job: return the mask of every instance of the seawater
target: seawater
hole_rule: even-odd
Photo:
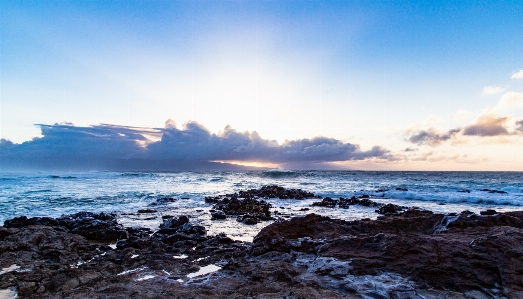
[[[288,188],[299,188],[323,196],[329,196],[333,198],[370,195],[372,200],[385,203],[389,202],[406,206],[415,206],[438,212],[459,212],[466,210],[477,212],[486,209],[495,209],[499,211],[523,210],[523,172],[402,172],[380,171],[288,171],[272,170],[266,171],[232,172],[184,172],[162,173],[127,172],[43,173],[0,173],[0,223],[15,216],[48,216],[55,217],[80,211],[117,212],[125,225],[141,225],[156,228],[161,221],[161,215],[189,215],[196,221],[208,226],[211,232],[226,231],[238,226],[233,220],[222,222],[210,221],[209,210],[212,205],[204,203],[204,197],[236,192],[243,189],[259,188],[264,185],[274,184]],[[274,211],[287,218],[312,212],[348,220],[378,217],[373,208],[353,206],[348,210],[310,207],[311,203],[319,200],[287,200],[269,199]],[[267,224],[261,224],[250,227],[241,224],[243,233],[237,233],[240,240],[242,234],[250,236]],[[158,198],[175,197],[176,202],[160,206],[152,206]],[[137,214],[137,209],[153,208],[159,211],[155,214]],[[502,191],[507,193],[489,193],[483,189]],[[307,207],[311,210],[301,211]],[[403,191],[395,188],[408,189]]]

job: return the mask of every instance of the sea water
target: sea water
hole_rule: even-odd
[[[175,172],[169,173],[119,172],[51,173],[0,173],[0,224],[7,219],[23,215],[30,217],[39,216],[55,217],[80,211],[115,212],[119,215],[119,220],[123,225],[144,226],[157,229],[164,215],[189,215],[192,221],[205,225],[210,233],[225,232],[238,239],[251,239],[267,222],[252,226],[240,225],[233,218],[226,221],[211,221],[209,211],[213,205],[205,203],[204,197],[230,193],[274,184],[287,188],[299,188],[324,197],[328,196],[333,198],[369,195],[372,200],[383,203],[392,203],[404,206],[414,206],[442,213],[459,212],[466,210],[477,212],[487,209],[494,209],[498,211],[523,210],[523,172],[403,172],[381,171],[290,171],[272,170],[268,171],[227,172]],[[285,218],[306,214],[312,212],[341,219],[352,220],[364,218],[376,218],[375,208],[352,206],[348,209],[311,207],[319,199],[296,200],[267,199],[273,206],[273,215]],[[176,198],[174,202],[155,206],[157,200],[165,197]],[[158,212],[149,214],[141,214],[136,211],[147,208]]]

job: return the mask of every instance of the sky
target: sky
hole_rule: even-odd
[[[433,170],[500,170],[523,171],[523,2],[517,1],[17,1],[6,0],[0,9],[0,168],[30,167],[45,168],[119,169],[168,170],[231,163],[243,165],[290,169]]]

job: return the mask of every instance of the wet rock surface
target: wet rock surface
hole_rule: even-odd
[[[436,214],[424,210],[387,205],[377,205],[367,197],[346,199],[323,199],[326,208],[364,204],[384,210],[377,220],[346,221],[310,214],[285,221],[280,218],[260,231],[252,243],[233,240],[224,233],[209,235],[205,227],[194,222],[187,215],[163,215],[161,224],[155,229],[136,227],[124,227],[118,224],[116,214],[83,212],[58,218],[40,217],[19,217],[6,221],[0,232],[0,290],[14,288],[21,298],[316,298],[523,298],[523,212],[499,213],[491,209],[478,214],[466,211],[459,214]],[[215,206],[211,217],[235,217],[239,225],[251,225],[262,219],[271,219],[267,202],[256,197],[240,197],[228,195],[206,199]]]
[[[376,220],[364,220],[348,222],[311,214],[300,218],[296,217],[286,222],[273,224],[263,229],[254,240],[252,251],[253,256],[261,256],[276,252],[284,254],[311,254],[317,258],[332,258],[335,263],[330,266],[319,267],[321,273],[328,272],[335,284],[347,286],[346,280],[335,277],[346,273],[359,277],[372,277],[376,279],[383,275],[399,275],[396,285],[402,287],[385,289],[379,294],[374,294],[372,298],[426,298],[418,295],[424,292],[432,293],[434,297],[429,298],[444,298],[449,291],[461,293],[451,298],[523,298],[523,212],[514,212],[490,215],[479,215],[468,212],[464,212],[459,215],[439,215],[431,212],[412,209],[398,215],[383,216]],[[358,290],[353,283],[351,288],[361,294],[369,291]],[[344,263],[346,268],[338,266]]]
[[[270,208],[273,206],[265,201],[252,198],[243,198],[219,196],[211,198],[206,198],[206,202],[210,203],[214,203],[213,209],[215,210],[211,212],[211,217],[213,220],[224,219],[229,215],[237,216],[237,221],[246,223],[247,224],[255,224],[261,221],[272,220]]]

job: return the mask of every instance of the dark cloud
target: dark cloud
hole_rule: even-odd
[[[440,132],[433,128],[426,130],[420,130],[412,133],[412,130],[407,131],[407,134],[411,134],[407,139],[412,143],[420,145],[424,144],[434,146],[441,144],[443,142],[453,139],[459,138],[459,136],[465,136],[488,137],[509,135],[518,134],[523,131],[523,120],[517,121],[516,124],[516,131],[510,133],[507,127],[507,123],[510,117],[502,117],[495,114],[484,114],[479,116],[475,122],[462,129],[458,128],[452,129],[446,132]]]
[[[463,131],[463,135],[474,136],[483,136],[481,137],[493,136],[508,135],[509,133],[505,126],[508,119],[507,117],[499,117],[495,115],[489,115],[481,115],[477,121],[473,124],[466,127]]]
[[[449,140],[462,130],[460,129],[453,129],[443,133],[438,132],[435,128],[431,128],[428,130],[424,130],[418,131],[409,137],[408,140],[412,143],[422,145],[420,144],[425,144],[434,146],[440,144],[441,142]]]
[[[326,162],[361,160],[371,158],[390,159],[391,155],[383,147],[374,147],[368,151],[363,151],[356,145],[325,137],[316,137],[309,139],[288,140],[280,145],[274,140],[263,139],[257,132],[239,132],[228,125],[220,134],[214,134],[202,125],[194,121],[186,123],[182,129],[178,129],[174,121],[168,120],[163,128],[141,128],[102,124],[97,126],[79,127],[66,123],[51,125],[39,125],[43,136],[17,145],[5,139],[0,140],[0,161],[5,167],[116,170],[209,170],[227,167],[227,164],[213,163],[208,161],[236,161],[261,162],[294,165],[320,165]]]
[[[412,148],[408,147],[404,149],[405,152],[409,152],[418,151],[418,149],[416,148]]]
[[[517,127],[516,130],[520,132],[523,132],[523,120],[520,120],[516,122]]]

